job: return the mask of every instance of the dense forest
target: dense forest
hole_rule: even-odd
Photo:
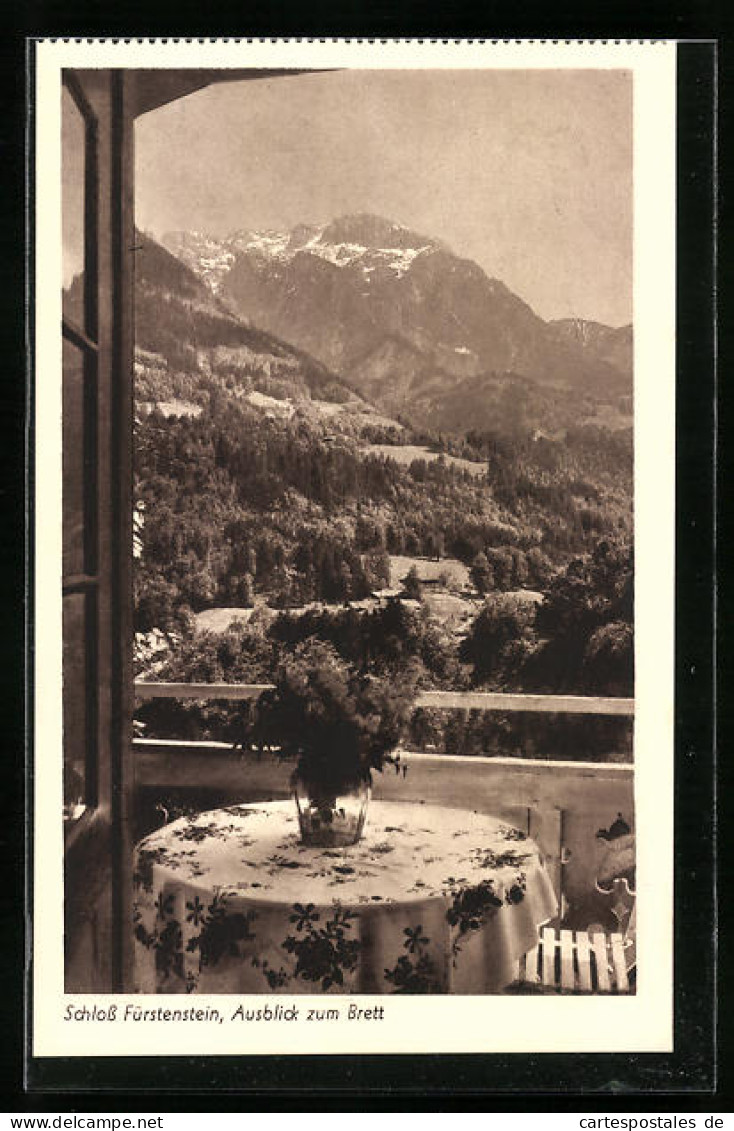
[[[493,435],[472,436],[470,450],[486,459],[486,472],[480,477],[440,460],[415,459],[409,466],[360,450],[358,441],[348,436],[327,437],[297,419],[282,421],[264,418],[253,409],[212,399],[208,412],[196,417],[168,418],[153,410],[138,426],[138,499],[145,516],[145,569],[139,572],[138,628],[167,627],[181,606],[197,611],[214,604],[252,604],[257,591],[278,607],[309,602],[359,599],[388,582],[387,555],[450,556],[469,564],[486,561],[483,590],[544,587],[555,569],[575,555],[590,552],[600,539],[623,537],[628,521],[623,493],[615,488],[609,464],[630,461],[624,438],[600,429],[580,428],[561,444],[542,439],[509,445]]]

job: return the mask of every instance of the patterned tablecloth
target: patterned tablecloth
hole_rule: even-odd
[[[517,830],[493,818],[472,812],[414,803],[371,802],[363,838],[357,845],[333,850],[301,846],[294,804],[289,801],[240,805],[177,820],[144,839],[136,849],[134,923],[138,993],[488,993],[500,991],[512,980],[514,962],[536,943],[538,926],[556,914],[558,903],[535,844]]]

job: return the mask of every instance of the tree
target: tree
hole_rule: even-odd
[[[342,560],[338,568],[338,594],[339,598],[348,601],[353,595],[353,577],[351,568],[346,560]]]
[[[539,690],[590,691],[597,694],[620,694],[619,687],[627,688],[625,694],[631,694],[633,678],[633,568],[631,547],[623,542],[602,540],[590,555],[574,559],[551,581],[546,598],[537,615],[537,631],[545,640],[532,662],[529,671],[534,686]]]
[[[422,750],[429,746],[437,746],[443,734],[443,724],[438,712],[418,707],[414,713],[410,725],[410,741]]]
[[[473,585],[481,595],[488,593],[493,587],[494,581],[494,577],[485,552],[479,552],[476,556],[470,568],[470,575]]]
[[[367,555],[365,561],[364,566],[369,586],[373,588],[380,588],[388,585],[390,578],[390,562],[388,554],[384,551],[375,551]]]
[[[486,556],[494,577],[494,583],[497,589],[505,590],[512,587],[514,566],[512,551],[508,547],[487,548]]]
[[[382,528],[376,521],[364,515],[360,514],[357,519],[355,534],[355,541],[359,549],[366,550],[380,550],[384,545],[384,536]]]
[[[429,532],[426,538],[426,552],[429,557],[435,558],[438,562],[444,554],[444,541],[443,534],[439,529]]]
[[[178,588],[166,580],[159,572],[143,578],[137,586],[135,625],[138,632],[149,632],[155,629],[168,631],[175,625],[177,604],[181,602]]]
[[[410,569],[404,580],[403,584],[405,595],[410,599],[421,600],[422,592],[420,581],[417,569],[414,564]]]
[[[553,569],[551,562],[539,547],[535,546],[528,550],[526,557],[530,583],[543,588],[546,584],[552,573]]]
[[[244,607],[254,607],[254,582],[251,573],[246,573],[240,578],[239,591],[239,603]]]
[[[520,588],[524,587],[528,581],[529,571],[526,555],[521,549],[514,547],[511,551],[513,562],[513,582],[516,588]]]
[[[402,534],[396,524],[392,523],[388,523],[386,527],[386,533],[385,537],[387,550],[391,553],[398,554],[403,551],[404,544]]]
[[[586,690],[607,695],[632,696],[634,692],[634,679],[633,631],[631,624],[615,621],[602,626],[593,633],[587,643],[584,654],[584,682]]]
[[[180,584],[181,594],[194,610],[198,611],[211,606],[215,600],[217,589],[216,581],[212,572],[208,567],[200,564],[199,568],[195,567],[182,578]]]
[[[450,712],[444,727],[444,753],[448,755],[462,755],[464,748],[464,740],[466,729],[467,712],[463,710],[455,710]]]
[[[497,593],[488,597],[481,611],[475,620],[460,649],[460,659],[474,665],[473,679],[476,685],[488,680],[503,684],[509,681],[516,685],[521,680],[524,663],[534,647],[535,605],[513,594]]]
[[[350,574],[351,589],[350,594],[351,598],[357,600],[365,598],[369,594],[370,588],[370,584],[367,571],[360,555],[353,552],[350,557],[348,563]]]

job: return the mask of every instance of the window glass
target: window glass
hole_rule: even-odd
[[[63,345],[63,484],[62,491],[63,531],[63,572],[65,576],[93,571],[95,565],[90,559],[89,548],[91,532],[88,527],[86,502],[94,474],[90,406],[85,409],[85,403],[92,393],[85,371],[92,362],[86,359],[83,352],[65,339]]]
[[[64,760],[64,821],[69,822],[79,818],[89,800],[88,759],[91,720],[90,713],[88,654],[88,620],[91,597],[76,593],[65,596],[63,604],[63,736]]]
[[[63,251],[62,260],[63,282],[63,314],[78,326],[84,329],[84,296],[85,224],[86,126],[83,117],[66,87],[62,87],[62,229]]]

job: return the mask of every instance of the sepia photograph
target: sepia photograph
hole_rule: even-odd
[[[60,722],[36,812],[41,861],[63,852],[63,892],[38,964],[65,1003],[48,1030],[59,1040],[79,1021],[88,1045],[100,1010],[135,1043],[141,1022],[202,1023],[205,1028],[297,1017],[308,994],[313,1022],[384,1022],[397,998],[454,998],[526,1025],[540,1007],[582,1029],[617,1008],[628,1043],[634,1001],[661,1003],[651,1047],[665,1048],[672,989],[671,918],[644,937],[671,894],[672,640],[672,561],[671,360],[668,253],[642,267],[637,222],[656,208],[640,204],[639,107],[670,78],[671,45],[659,45],[662,80],[638,75],[635,51],[557,49],[479,65],[456,50],[289,54],[262,46],[229,53],[221,65],[190,66],[192,52],[112,63],[59,47],[36,98],[54,106],[37,145],[59,165],[59,209],[37,241],[38,303],[48,294],[47,425],[39,506],[58,521],[38,551],[50,562],[39,611],[62,630],[44,656],[47,718]],[[660,275],[661,331],[645,300]],[[664,192],[658,195],[661,224],[671,221]]]

